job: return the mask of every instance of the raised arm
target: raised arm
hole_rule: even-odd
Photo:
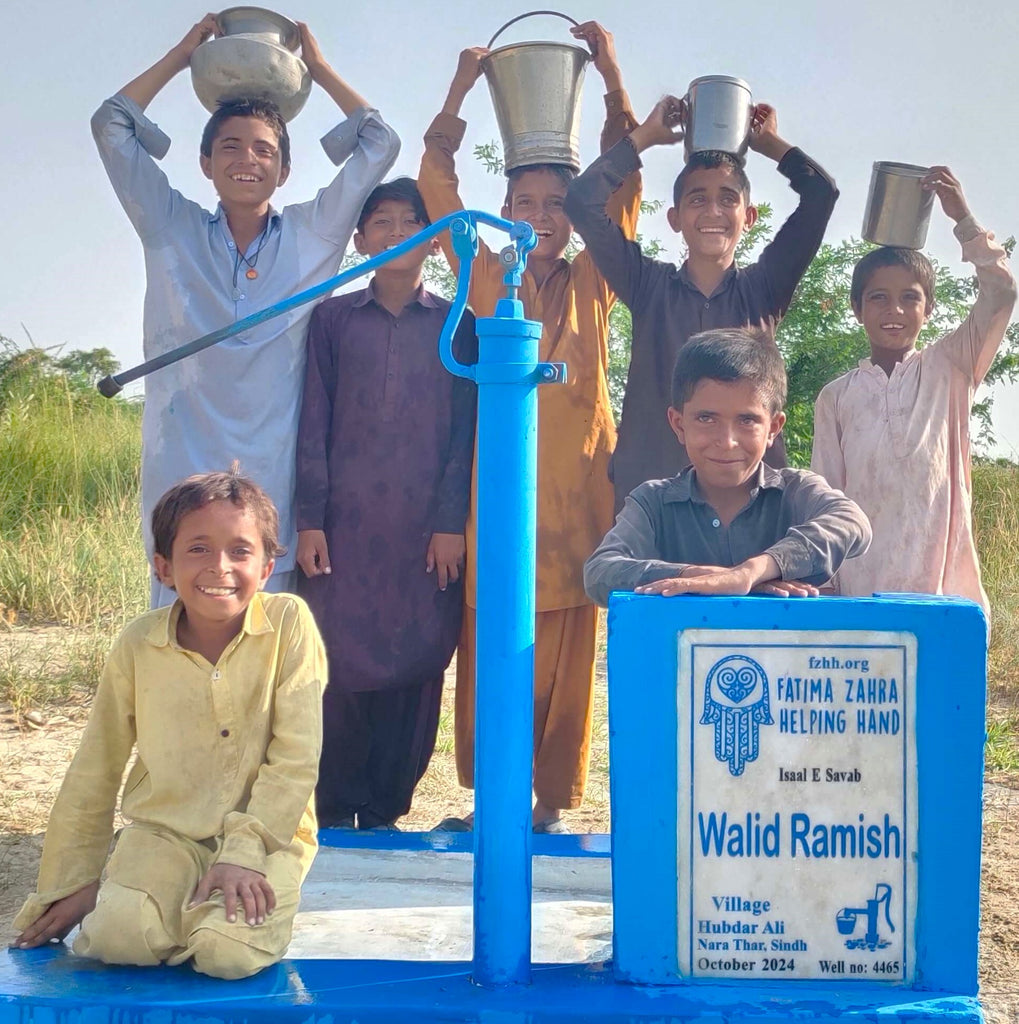
[[[983,228],[972,215],[960,184],[947,166],[933,166],[924,180],[924,187],[938,196],[945,214],[955,222],[954,232],[962,247],[963,259],[975,265],[978,287],[978,296],[968,316],[958,328],[935,343],[970,380],[973,389],[983,380],[1002,342],[1016,303],[1016,283],[1009,266],[1007,253],[994,239],[994,235]]]
[[[466,124],[459,116],[463,100],[481,75],[481,62],[489,51],[482,47],[472,47],[461,52],[455,73],[442,109],[428,128],[424,138],[424,150],[418,178],[418,186],[432,221],[464,208],[459,192],[459,180],[456,172],[455,157],[464,137]],[[474,264],[470,297],[471,305],[479,315],[489,315],[499,292],[502,274],[497,258],[483,242],[479,242],[479,252]],[[452,249],[451,238],[447,230],[439,236],[443,251],[454,273],[458,271],[459,261]]]
[[[647,120],[610,148],[572,183],[566,198],[565,211],[581,237],[596,266],[616,295],[632,309],[642,304],[655,262],[645,257],[632,237],[636,226],[636,213],[639,208],[639,191],[628,200],[623,186],[632,187],[641,166],[638,154],[650,145],[671,144],[683,138],[676,130],[679,124],[681,105],[677,98],[667,97],[658,103]],[[628,201],[633,203],[633,228],[629,234],[612,219],[616,213],[625,226],[626,218],[621,214]],[[622,191],[618,200],[613,198]]]
[[[799,203],[761,255],[757,263],[748,269],[748,273],[763,276],[770,299],[770,312],[779,320],[786,312],[799,282],[820,246],[838,194],[834,181],[819,165],[779,135],[777,117],[774,108],[767,104],[757,104],[754,111],[750,139],[750,148],[777,163],[779,172],[788,179],[790,186],[799,196]]]

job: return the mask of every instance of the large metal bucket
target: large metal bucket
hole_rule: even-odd
[[[550,42],[525,42],[504,46],[492,51],[483,59],[482,66],[492,98],[503,144],[505,171],[523,166],[546,163],[566,165],[580,171],[579,136],[580,104],[585,67],[591,57],[587,50],[575,45]],[[508,26],[510,22],[494,35],[489,45]],[[530,12],[548,14],[557,12]]]
[[[283,16],[261,8],[238,7],[225,10],[216,17],[224,34],[197,46],[191,58],[192,86],[202,105],[213,113],[221,103],[241,99],[266,99],[274,102],[286,122],[299,114],[309,96],[312,83],[307,67],[295,52],[300,42],[300,33],[296,24]]]
[[[750,86],[742,79],[726,76],[712,75],[698,78],[690,83],[685,99],[687,109],[684,148],[687,158],[694,152],[711,150],[729,153],[741,159],[745,156],[749,142],[749,135],[754,106]]]
[[[923,189],[920,183],[929,171],[928,167],[894,162],[874,162],[863,223],[863,238],[878,245],[916,249],[921,249],[925,244],[935,193]]]

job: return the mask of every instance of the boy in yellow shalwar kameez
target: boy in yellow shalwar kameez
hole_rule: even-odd
[[[302,883],[316,852],[313,798],[321,744],[321,700],[325,677],[325,652],[311,613],[300,597],[262,592],[278,550],[278,513],[266,493],[250,481],[232,472],[193,475],[164,494],[153,511],[154,562],[160,581],[178,592],[174,606],[155,609],[128,624],[115,644],[96,693],[82,742],[66,775],[47,827],[37,888],[15,919],[15,948],[26,949],[62,939],[81,922],[73,952],[108,963],[144,966],[191,960],[195,970],[220,978],[243,978],[281,959],[289,942]],[[120,831],[108,863],[115,805],[123,771],[134,747],[139,755],[123,787],[122,810],[133,822]]]
[[[573,171],[569,167],[545,164],[511,170],[503,217],[531,222],[538,235],[538,246],[529,256],[520,293],[526,316],[544,323],[539,359],[567,363],[569,384],[539,388],[534,749],[534,827],[541,832],[565,832],[560,811],[581,805],[589,762],[597,612],[583,590],[582,566],[613,521],[613,490],[606,471],[616,438],[607,382],[609,314],[616,297],[584,251],[570,264],[563,257],[573,229],[562,206]],[[462,208],[454,160],[467,126],[458,116],[463,99],[478,78],[485,48],[464,50],[442,111],[428,129],[418,184],[432,220]],[[476,524],[472,511],[467,524],[468,551],[465,620],[457,657],[456,714],[456,759],[461,786],[473,787],[474,761],[475,566]],[[622,84],[611,35],[593,21],[571,30],[591,47],[594,65],[605,81],[607,116],[601,140],[603,152],[637,126]],[[482,243],[473,269],[470,303],[477,316],[490,316],[503,290],[504,273],[495,254]],[[612,214],[628,237],[634,237],[640,202],[640,178],[636,173],[612,196]],[[452,830],[471,827],[458,819],[448,819],[441,827]],[[448,260],[457,266],[447,236],[443,236]]]

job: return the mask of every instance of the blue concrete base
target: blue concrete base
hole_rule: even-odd
[[[616,983],[609,964],[534,966],[531,986],[495,991],[482,990],[470,981],[470,964],[306,960],[286,961],[246,981],[222,982],[196,975],[190,968],[112,968],[70,955],[62,945],[44,949],[0,953],[0,1024],[297,1024],[396,1024],[410,1021],[485,1022],[503,1024],[543,1024],[557,1021],[668,1022],[696,1024],[776,1024],[789,1021],[848,1024],[900,1024],[938,1021],[947,1024],[982,1024],[983,1016],[975,998],[904,992],[867,985],[739,986],[704,985],[640,987]]]
[[[425,852],[474,854],[475,849],[475,836],[474,832],[458,833],[424,832],[400,832],[323,828],[318,830],[318,843],[323,847],[357,850],[395,850]],[[606,833],[582,833],[563,835],[532,835],[532,856],[607,858],[611,856],[611,836]]]

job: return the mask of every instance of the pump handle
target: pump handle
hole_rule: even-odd
[[[487,45],[486,49],[491,49],[492,45],[497,37],[510,26],[521,20],[532,16],[545,15],[558,17],[568,21],[574,26],[578,26],[580,23],[568,15],[556,11],[548,10],[536,10],[516,16],[505,24],[492,36]]]

